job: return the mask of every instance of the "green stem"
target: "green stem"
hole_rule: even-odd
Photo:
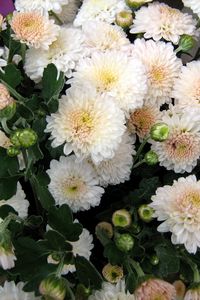
[[[134,169],[138,167],[144,163],[145,163],[145,159],[144,159],[140,161],[134,165],[133,165],[132,169]]]
[[[22,96],[14,89],[4,81],[2,79],[0,80],[2,84],[4,84],[9,91],[15,99],[19,101],[19,103],[23,105],[25,100],[26,99]]]
[[[181,51],[182,51],[182,47],[180,46],[175,50],[174,50],[176,54]]]
[[[193,277],[194,283],[200,283],[200,276],[199,272],[198,267],[192,260],[185,255],[184,254],[184,259],[189,265],[192,269],[193,273]]]
[[[8,134],[12,133],[10,132],[12,131],[8,128],[7,124],[7,120],[8,119],[5,118],[1,119],[1,125],[4,131]]]
[[[62,21],[55,12],[51,11],[50,10],[50,15],[54,17],[56,19],[59,24],[59,25],[63,25],[64,23]]]
[[[37,179],[35,177],[33,173],[30,179],[30,182],[32,189],[35,201],[36,209],[39,214],[41,214],[41,210],[39,206],[38,201],[36,186]]]
[[[134,163],[137,161],[144,147],[148,141],[150,137],[149,136],[145,138],[140,146],[137,151],[136,155],[134,159]]]
[[[26,44],[22,43],[21,46],[21,55],[23,63],[25,63],[25,59],[26,49]]]
[[[64,258],[66,257],[63,256],[60,261],[60,262],[56,271],[56,276],[60,278],[62,274],[62,272],[64,265]]]
[[[142,269],[143,268],[141,268],[139,263],[131,259],[129,261],[131,265],[135,270],[137,274],[139,277],[143,277],[145,275]]]
[[[22,149],[22,154],[24,162],[26,169],[28,166],[28,159],[26,149]]]

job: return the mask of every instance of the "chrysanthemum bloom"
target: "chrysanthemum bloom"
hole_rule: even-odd
[[[55,41],[59,33],[59,26],[55,24],[53,20],[50,20],[46,17],[41,15],[36,11],[32,11],[30,12],[14,12],[13,17],[11,23],[11,27],[14,32],[13,37],[15,40],[19,40],[22,43],[24,43],[30,47],[39,48],[46,50],[48,49],[50,44]]]
[[[62,10],[58,15],[59,18],[64,24],[71,23],[73,22],[75,18],[80,4],[80,0],[68,0],[68,4],[62,6]]]
[[[0,286],[0,298],[3,300],[9,299],[22,300],[38,300],[42,298],[40,297],[35,297],[34,293],[26,292],[23,291],[23,288],[25,284],[22,282],[20,282],[17,284],[13,281],[8,282],[7,280],[4,284],[4,286]]]
[[[104,186],[108,186],[109,184],[114,185],[125,182],[125,181],[130,179],[131,170],[133,163],[133,156],[136,152],[135,151],[134,143],[135,141],[135,137],[130,137],[126,132],[122,138],[122,140],[117,149],[113,158],[108,160],[105,160],[101,162],[97,165],[93,165],[99,177],[100,183],[100,185]]]
[[[191,8],[195,14],[196,13],[200,18],[200,2],[196,0],[182,0],[182,1],[184,4],[184,6]]]
[[[178,104],[182,106],[188,105],[200,107],[200,61],[193,61],[182,67],[182,70],[179,76],[175,82],[174,90],[173,92],[173,96]]]
[[[23,190],[22,189],[21,185],[18,181],[17,187],[17,191],[15,195],[9,199],[7,200],[0,200],[0,207],[4,205],[8,205],[14,208],[14,210],[18,213],[19,217],[24,218],[26,218],[28,215],[28,211],[29,203],[26,199],[26,196]]]
[[[153,202],[149,205],[155,210],[154,216],[160,221],[164,222],[158,226],[158,232],[171,232],[172,234],[171,240],[173,244],[183,244],[189,253],[196,253],[198,247],[200,247],[200,239],[199,241],[200,227],[200,180],[199,182],[193,174],[189,176],[183,179],[183,177],[174,182],[172,186],[165,186],[157,189],[156,194],[152,198]]]
[[[102,273],[104,277],[108,282],[112,283],[116,283],[122,279],[123,277],[123,268],[117,265],[112,265],[109,263],[103,267]]]
[[[6,86],[0,83],[0,110],[1,110],[12,104],[14,101],[14,100],[10,95],[9,91],[7,90]]]
[[[132,294],[131,294],[125,290],[125,282],[124,280],[120,280],[116,285],[110,283],[104,282],[102,286],[102,289],[98,291],[94,291],[92,295],[90,296],[89,296],[88,300],[129,300],[135,300],[135,296]]]
[[[118,107],[108,96],[106,97],[99,95],[93,90],[85,88],[86,89],[80,89],[77,87],[67,91],[67,95],[60,100],[58,112],[47,117],[48,124],[45,132],[51,132],[51,139],[54,139],[51,146],[56,147],[64,143],[65,143],[64,152],[67,155],[74,151],[77,157],[82,158],[91,158],[96,164],[103,160],[113,158],[116,150],[121,140],[122,136],[125,131],[126,127],[124,126],[125,120],[123,112]]]
[[[16,10],[17,10],[21,12],[32,11],[36,10],[45,15],[48,15],[48,12],[51,11],[55,12],[56,14],[61,13],[63,4],[64,5],[67,5],[69,1],[70,0],[36,0],[32,1],[28,0],[16,0],[15,3]]]
[[[15,260],[17,259],[14,253],[14,248],[12,244],[10,244],[9,247],[5,247],[0,245],[0,267],[4,269],[5,270],[13,268],[15,265]],[[1,292],[0,295],[1,297]]]
[[[144,33],[144,37],[148,39],[152,38],[157,41],[163,38],[167,41],[170,41],[175,44],[178,44],[181,35],[185,34],[192,35],[196,35],[196,20],[192,18],[192,16],[188,14],[184,13],[177,9],[172,8],[166,4],[162,3],[155,2],[148,5],[148,7],[143,7],[135,13],[135,17],[134,22],[131,28],[130,33],[136,34],[139,33]]]
[[[79,237],[78,241],[73,242],[69,241],[67,242],[70,243],[72,246],[72,252],[75,257],[78,255],[84,257],[85,257],[88,261],[91,255],[91,250],[92,250],[94,246],[93,242],[93,238],[92,236],[87,229],[83,229],[83,230],[80,236]],[[76,271],[75,265],[69,264],[65,264],[63,267],[62,271],[62,275],[67,275],[70,271],[71,273]],[[47,261],[48,259],[48,263],[57,264],[60,262],[55,260],[54,260],[52,256],[53,255],[49,255]]]
[[[35,49],[33,48],[27,50],[26,55],[24,68],[26,73],[30,78],[36,82],[39,82],[41,79],[45,68],[48,64],[53,63],[57,68],[59,72],[62,71],[67,77],[71,77],[72,72],[75,68],[78,62],[85,54],[84,46],[83,45],[84,41],[84,37],[82,33],[79,29],[71,27],[61,27],[59,34],[56,40],[50,45],[48,50]]]
[[[124,0],[84,0],[82,5],[74,21],[74,25],[77,26],[81,26],[86,22],[92,20],[97,20],[104,21],[111,24],[115,21],[115,14],[127,8]]]
[[[157,299],[168,300],[175,300],[176,298],[176,293],[175,289],[172,285],[165,281],[158,279],[149,279],[141,284],[136,290],[135,293],[136,300],[153,300]]]
[[[92,58],[87,58],[81,61],[77,68],[77,72],[74,73],[74,77],[67,82],[86,88],[90,86],[94,88],[98,93],[112,97],[119,107],[126,112],[133,109],[143,106],[143,100],[147,90],[147,79],[144,66],[138,58],[134,59],[128,57],[121,52],[110,51],[105,53],[93,53]]]
[[[144,39],[137,39],[134,44],[132,56],[141,60],[145,66],[148,78],[148,89],[146,97],[146,104],[152,104],[158,107],[163,104],[171,102],[172,91],[174,84],[175,79],[179,76],[182,64],[180,60],[175,56],[174,49],[171,43],[155,42],[152,40],[145,41]]]
[[[0,47],[0,71],[3,72],[3,68],[7,65],[7,62],[4,58],[5,51],[3,47]]]
[[[75,155],[71,155],[73,156],[67,157],[61,156],[59,161],[53,160],[51,161],[50,168],[47,172],[51,180],[48,187],[56,202],[56,204],[61,205],[65,203],[69,205],[71,209],[75,212],[82,210],[88,210],[92,206],[96,206],[100,203],[101,197],[105,190],[99,186],[98,187],[99,182],[98,177],[92,166],[86,161],[77,162]]]
[[[83,31],[85,35],[85,43],[87,50],[88,48],[89,53],[97,52],[104,52],[112,50],[120,51],[124,51],[124,53],[128,53],[130,45],[130,42],[126,36],[125,31],[124,33],[123,29],[118,26],[109,24],[105,22],[97,21],[92,21],[85,23],[83,26]]]
[[[176,300],[183,300],[184,298],[185,293],[186,291],[186,287],[184,283],[182,282],[184,281],[178,280],[174,282],[173,285],[175,287],[176,291]]]
[[[168,170],[174,170],[175,173],[191,172],[193,168],[197,165],[197,161],[199,157],[200,153],[200,124],[199,111],[195,110],[190,107],[182,109],[176,106],[169,110],[164,113],[162,120],[162,122],[166,123],[169,127],[169,134],[167,139],[163,142],[151,141],[152,145],[152,149],[158,156],[159,161],[161,166],[164,166]]]
[[[187,291],[185,295],[184,300],[199,300],[200,298],[200,287],[195,287],[197,288],[192,288]]]
[[[10,140],[1,129],[0,132],[0,147],[7,149],[10,145],[11,147],[11,143]]]
[[[161,120],[162,114],[159,109],[158,107],[151,105],[144,105],[143,107],[135,110],[130,113],[130,116],[128,120],[128,128],[132,133],[136,133],[139,137],[141,139],[143,139],[149,135],[151,127],[155,124],[159,122]]]

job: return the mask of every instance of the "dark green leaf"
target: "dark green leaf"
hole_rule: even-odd
[[[5,200],[9,199],[16,194],[17,188],[17,184],[19,177],[15,176],[16,177],[2,178],[0,180],[0,199],[4,199]]]
[[[0,78],[13,88],[16,88],[21,82],[22,78],[21,73],[14,64],[8,64],[4,69],[5,73],[0,73]]]
[[[113,265],[122,264],[124,260],[124,253],[119,250],[112,241],[110,243],[105,246],[104,251],[104,255],[107,259],[108,257],[109,262]]]
[[[49,246],[51,250],[59,251],[64,250],[62,251],[70,250],[68,251],[72,250],[72,248],[70,244],[65,242],[65,237],[58,232],[56,231],[50,230],[48,231],[47,231],[45,235],[45,239],[47,239]]]
[[[0,173],[0,178],[7,177],[11,175],[15,175],[19,171],[19,167],[18,158],[16,157],[9,157],[7,154],[6,149],[0,147],[0,158],[1,162]]]
[[[136,273],[130,272],[129,272],[125,279],[126,285],[126,290],[130,292],[132,294],[137,286],[138,280],[137,282],[137,278],[135,274]]]

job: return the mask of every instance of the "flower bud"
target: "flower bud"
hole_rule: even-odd
[[[47,299],[56,300],[64,300],[67,292],[67,285],[66,280],[62,277],[60,278],[53,275],[49,275],[48,277],[41,281],[39,288],[40,293]]]
[[[10,269],[14,267],[16,258],[14,254],[14,248],[11,239],[11,234],[9,230],[5,229],[1,230],[1,227],[0,229],[0,266],[5,270]],[[4,221],[2,224],[3,227],[4,223]]]
[[[164,141],[168,138],[169,134],[169,128],[167,124],[163,123],[158,123],[154,125],[153,125],[150,131],[150,135],[151,137],[154,141],[158,141],[160,142]]]
[[[132,9],[134,10],[139,8],[144,4],[147,2],[149,2],[152,0],[148,1],[150,0],[125,0],[126,4]]]
[[[112,218],[112,222],[114,226],[119,227],[126,227],[130,226],[130,225],[132,221],[131,214],[125,209],[120,209],[122,210],[118,210],[113,213]]]
[[[12,103],[5,107],[4,109],[0,110],[0,119],[6,118],[4,119],[10,120],[14,115],[16,111],[16,104],[17,103],[13,102]]]
[[[150,258],[150,263],[154,266],[158,265],[159,264],[159,260],[158,256],[154,254],[154,256],[153,254]]]
[[[191,289],[188,289],[184,297],[184,300],[193,300],[200,299],[200,286],[198,285],[194,285],[196,286],[189,288]]]
[[[91,294],[91,290],[90,288],[86,288],[83,284],[78,284],[76,291],[75,299],[79,299],[84,300],[88,299],[89,295]]]
[[[146,153],[144,159],[145,159],[145,163],[148,165],[152,166],[158,163],[158,156],[155,151],[150,150],[150,151]]]
[[[20,154],[20,152],[19,148],[18,148],[11,146],[7,149],[7,155],[11,157],[14,157]]]
[[[10,119],[12,118],[16,111],[16,104],[13,98],[11,97],[9,92],[5,85],[4,85],[0,83],[0,118],[3,119],[3,118]]]
[[[133,21],[133,15],[131,11],[123,11],[119,12],[116,16],[115,21],[117,25],[121,27],[125,30],[129,28],[132,25]]]
[[[123,270],[120,266],[114,265],[114,266],[110,264],[106,264],[108,265],[105,265],[102,271],[102,273],[104,277],[108,282],[112,283],[116,283],[121,279],[123,278]]]
[[[98,223],[95,230],[97,236],[98,238],[98,230],[100,230],[104,232],[108,237],[108,238],[112,238],[113,236],[113,228],[111,224],[107,222],[101,222],[99,223]]]
[[[189,35],[185,34],[183,35],[182,35],[179,41],[179,46],[176,50],[176,54],[177,53],[181,51],[184,52],[188,52],[190,50],[195,46],[196,42],[195,38]]]
[[[176,300],[180,300],[184,299],[184,296],[186,291],[186,287],[184,283],[180,280],[178,280],[174,282],[173,285],[175,287],[176,291]]]
[[[115,239],[115,244],[118,249],[123,252],[127,252],[131,250],[132,249],[134,245],[134,241],[133,237],[129,234],[127,233],[123,233],[125,234],[119,234]]]
[[[154,210],[152,208],[145,204],[144,204],[140,206],[138,210],[138,212],[140,219],[147,223],[153,220],[153,216]]]
[[[22,147],[28,148],[34,145],[37,141],[38,136],[37,135],[35,131],[30,128],[28,128],[21,130],[21,132],[19,134],[19,141]]]
[[[19,136],[22,131],[22,130],[19,129],[17,130],[13,133],[12,134],[10,137],[10,140],[12,144],[16,147],[21,147],[21,144],[19,140]]]

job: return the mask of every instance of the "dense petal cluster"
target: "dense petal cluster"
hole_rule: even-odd
[[[29,0],[16,0],[15,2],[15,6],[18,11],[32,11],[37,10],[42,13],[44,14],[48,14],[49,11],[52,11],[56,13],[60,13],[62,10],[62,6],[68,4],[69,0],[35,0],[30,2]]]
[[[42,298],[40,297],[36,297],[33,292],[25,292],[24,293],[23,288],[25,284],[22,282],[20,282],[17,284],[16,285],[14,281],[7,282],[6,280],[3,286],[0,286],[0,297],[2,300],[6,299],[25,300],[39,300]]]
[[[196,0],[182,0],[182,1],[186,7],[188,7],[192,9],[194,13],[196,13],[199,17],[200,15],[200,2]]]

